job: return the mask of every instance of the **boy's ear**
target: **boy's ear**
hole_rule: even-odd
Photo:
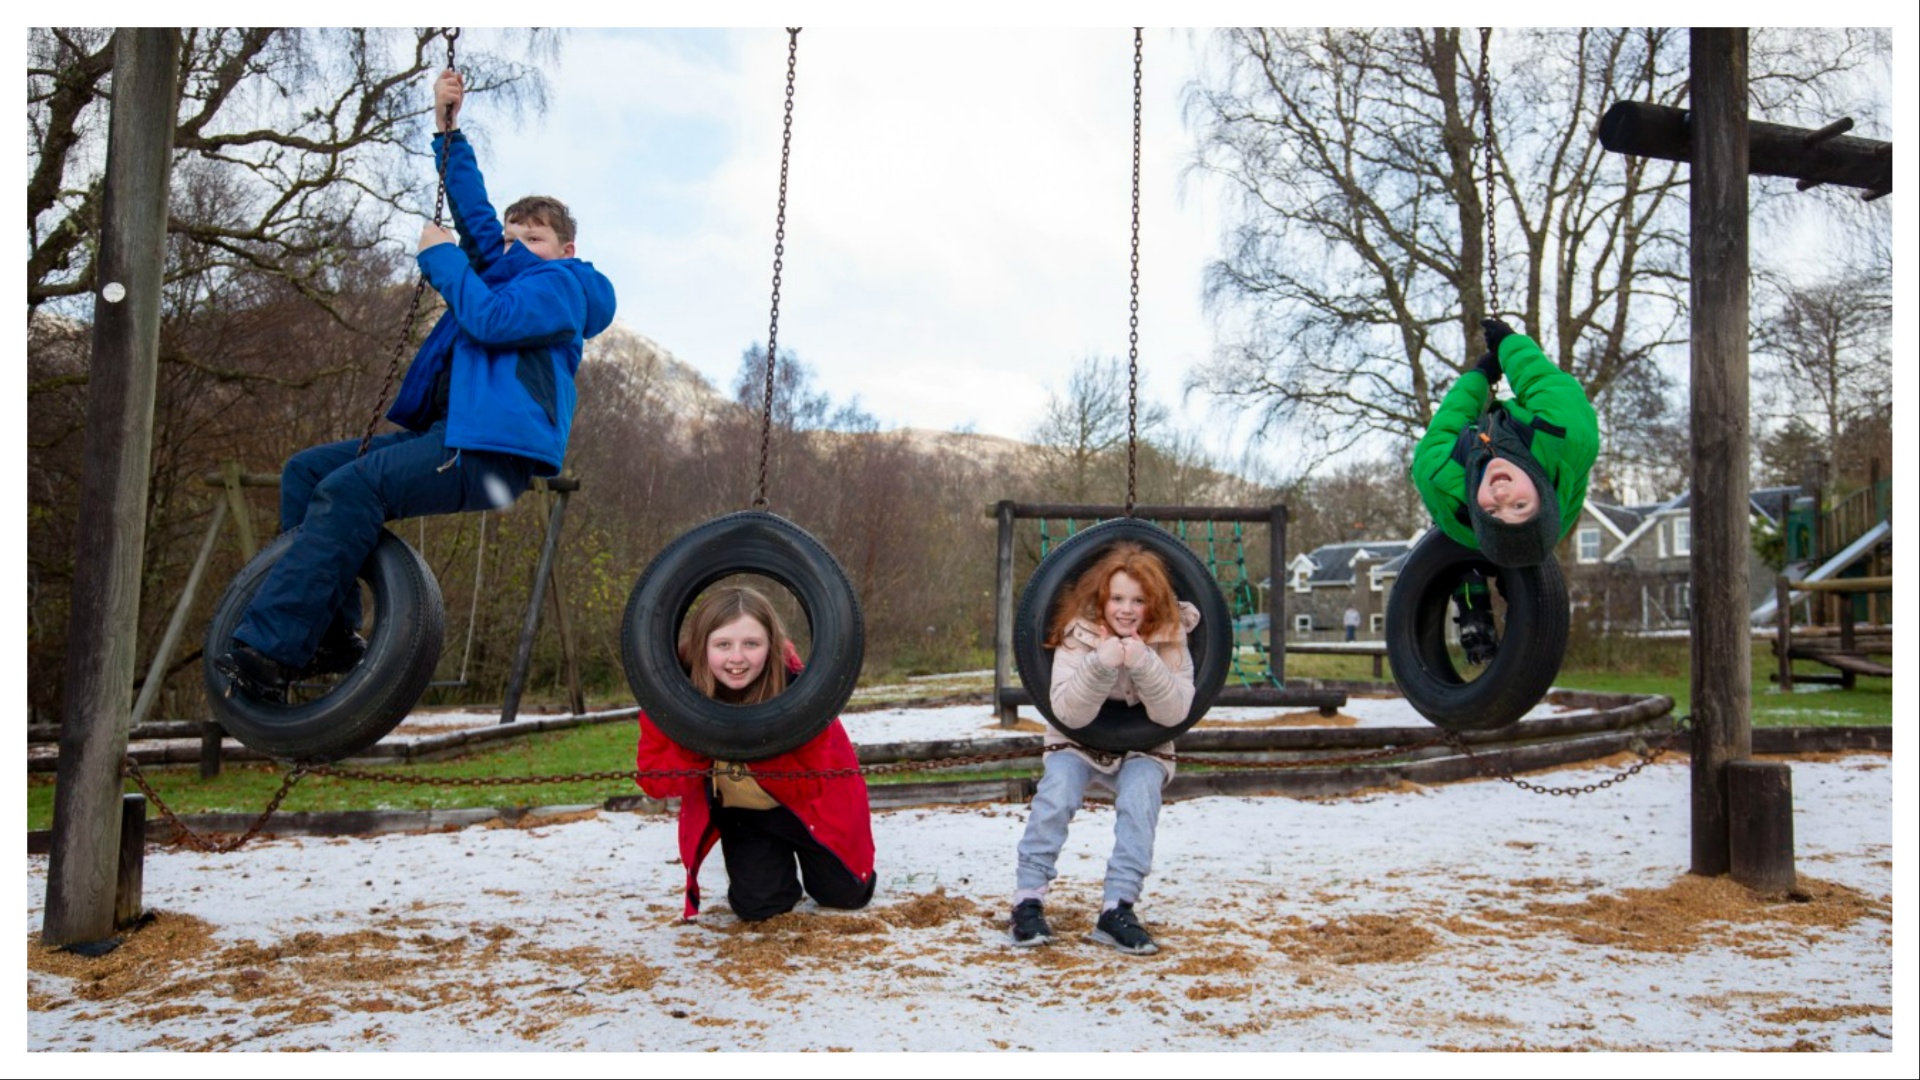
[[[561,258],[574,258],[576,250],[575,243],[570,241],[565,244],[561,250]]]

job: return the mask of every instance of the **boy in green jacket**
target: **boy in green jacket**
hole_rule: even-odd
[[[1579,382],[1548,359],[1536,343],[1496,318],[1482,322],[1488,350],[1475,367],[1463,373],[1444,398],[1414,454],[1411,477],[1436,523],[1448,536],[1500,567],[1523,568],[1551,560],[1555,545],[1576,523],[1598,449],[1597,416]],[[1485,595],[1485,582],[1468,582],[1466,607],[1470,615]],[[1494,400],[1491,390],[1504,373],[1515,395],[1511,400]],[[1463,644],[1467,644],[1468,616],[1462,616]],[[1484,650],[1469,646],[1469,660],[1477,653]]]

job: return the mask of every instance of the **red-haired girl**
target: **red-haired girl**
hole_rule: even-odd
[[[1144,706],[1151,721],[1172,727],[1186,719],[1194,693],[1193,663],[1186,637],[1199,622],[1198,608],[1177,599],[1162,559],[1137,543],[1125,541],[1111,545],[1060,598],[1045,643],[1054,650],[1050,700],[1055,717],[1065,728],[1085,728],[1109,699]],[[1043,945],[1053,937],[1042,907],[1069,824],[1090,782],[1099,782],[1115,791],[1115,844],[1107,864],[1101,913],[1090,940],[1137,956],[1158,950],[1133,910],[1150,866],[1163,785],[1172,776],[1172,763],[1145,753],[1112,754],[1085,747],[1049,726],[1044,769],[1018,849],[1016,888],[1010,930],[1014,946]],[[1171,740],[1155,750],[1171,751]]]

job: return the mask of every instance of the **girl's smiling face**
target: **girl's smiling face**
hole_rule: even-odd
[[[758,620],[749,615],[743,615],[714,630],[707,639],[706,654],[707,665],[717,682],[735,692],[742,691],[756,680],[765,668],[769,655],[769,632]]]
[[[1146,613],[1147,603],[1144,590],[1138,581],[1124,571],[1116,571],[1108,581],[1107,596],[1103,606],[1104,621],[1111,632],[1122,637],[1137,636],[1142,621]]]

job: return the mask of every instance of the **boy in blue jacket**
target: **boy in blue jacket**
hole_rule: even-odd
[[[465,92],[462,77],[449,68],[435,81],[435,162],[445,159],[447,196],[459,237],[431,223],[422,230],[417,260],[422,274],[448,306],[414,358],[387,417],[406,430],[379,435],[360,456],[358,439],[325,444],[294,454],[281,475],[281,528],[303,532],[264,580],[215,668],[239,688],[262,700],[281,702],[292,679],[307,675],[344,673],[357,665],[367,646],[357,632],[360,613],[356,573],[375,546],[384,522],[405,517],[502,508],[511,504],[535,476],[554,476],[562,467],[575,401],[574,379],[585,341],[610,326],[616,305],[612,285],[591,264],[574,258],[575,223],[563,203],[541,195],[518,200],[497,220],[470,145],[455,125]]]

